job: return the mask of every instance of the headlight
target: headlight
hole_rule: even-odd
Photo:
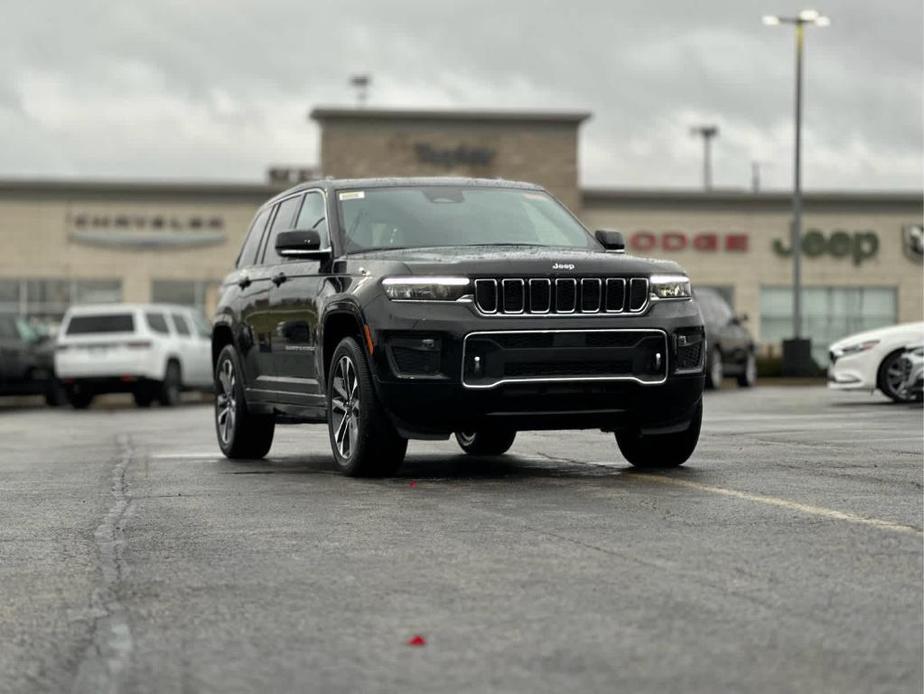
[[[832,350],[835,356],[838,357],[867,351],[879,344],[880,340],[871,340],[863,342],[851,344]]]
[[[653,297],[659,299],[684,299],[691,298],[692,294],[690,281],[688,277],[684,275],[652,275],[650,278],[650,287]]]
[[[387,297],[392,300],[401,301],[456,301],[470,291],[470,279],[463,277],[440,277],[407,276],[403,277],[390,277],[383,279],[382,284]]]

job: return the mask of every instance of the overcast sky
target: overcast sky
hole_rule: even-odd
[[[787,0],[559,0],[317,0],[58,0],[0,0],[0,177],[80,177],[113,179],[264,180],[267,165],[316,163],[319,131],[305,116],[313,105],[352,105],[349,74],[366,71],[374,75],[369,106],[590,110],[594,115],[581,132],[581,182],[596,186],[698,186],[701,178],[701,142],[688,134],[691,125],[711,121],[721,128],[715,147],[715,183],[727,187],[749,186],[752,160],[760,161],[764,187],[779,188],[791,185],[794,58],[792,29],[763,27],[760,20],[764,13],[795,13],[805,5]],[[806,189],[921,189],[922,182],[922,4],[920,0],[829,0],[816,8],[831,15],[832,26],[807,30],[804,177]]]

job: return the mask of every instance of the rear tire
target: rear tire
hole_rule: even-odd
[[[709,358],[707,362],[705,385],[707,389],[717,390],[721,388],[722,383],[724,376],[724,367],[720,350],[714,347],[709,353]]]
[[[756,384],[757,376],[756,358],[753,353],[749,353],[747,359],[743,372],[737,376],[737,382],[739,387],[752,387]]]
[[[44,395],[45,404],[49,407],[59,407],[63,405],[67,402],[67,394],[62,384],[56,379],[51,379],[48,383]]]
[[[376,397],[368,364],[361,347],[352,337],[342,339],[334,351],[329,370],[327,389],[329,438],[334,459],[340,471],[349,476],[360,477],[379,477],[392,475],[398,470],[406,454],[407,440],[400,436],[385,414]]]
[[[167,365],[165,372],[164,379],[161,383],[157,399],[163,407],[172,407],[179,404],[182,385],[181,371],[180,366],[176,361],[171,360]]]
[[[68,403],[75,409],[81,410],[89,408],[95,396],[92,392],[84,388],[78,386],[69,388],[66,393]]]
[[[696,406],[687,429],[681,432],[666,434],[643,435],[638,431],[618,432],[615,436],[619,449],[629,463],[640,469],[668,469],[677,467],[687,461],[696,448],[701,428],[702,412],[702,399]]]
[[[260,415],[252,413],[248,410],[244,394],[242,372],[237,353],[233,345],[226,345],[220,353],[216,363],[215,374],[215,418],[216,434],[221,452],[230,459],[252,459],[264,457],[271,448],[275,427],[275,419],[270,415]]]
[[[455,439],[465,453],[476,456],[487,456],[500,455],[506,453],[514,443],[517,432],[512,430],[500,429],[484,429],[472,432],[455,432]]]

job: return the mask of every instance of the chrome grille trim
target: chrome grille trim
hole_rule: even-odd
[[[625,306],[626,310],[630,313],[641,313],[647,308],[650,298],[649,282],[647,278],[631,278],[629,284]],[[639,286],[639,282],[643,286],[644,296],[644,302],[636,309],[632,309],[632,290],[634,286]]]
[[[551,313],[553,299],[552,284],[550,279],[546,278],[531,278],[528,283],[529,289],[529,313],[539,315]],[[548,294],[548,301],[544,310],[539,309],[535,307],[535,303],[533,297],[533,287],[545,284]]]
[[[497,314],[499,307],[497,281],[494,279],[476,279],[474,283],[475,290],[474,293],[474,298],[475,304],[479,312],[489,315]],[[494,303],[494,310],[488,311],[483,309],[478,301],[479,286],[489,286],[493,287]]]
[[[481,315],[495,317],[528,317],[532,315],[545,315],[561,317],[601,316],[619,314],[639,315],[645,313],[653,303],[650,293],[650,283],[647,277],[542,277],[482,278],[474,279],[474,293],[469,298],[474,310]],[[508,311],[508,288],[522,293],[522,300],[511,303]],[[639,306],[633,309],[632,296],[643,300]],[[493,300],[494,310],[487,309]],[[573,291],[573,300],[566,294]],[[543,294],[548,294],[547,303]]]
[[[517,278],[515,279],[502,279],[501,286],[502,290],[497,310],[509,315],[524,314],[526,307],[526,287],[523,279]],[[507,297],[508,295],[507,286],[517,284],[520,286],[521,298],[519,310],[507,310]]]
[[[576,278],[557,278],[554,283],[555,287],[555,297],[554,301],[555,311],[556,314],[571,314],[575,313],[578,305],[578,283]],[[559,302],[559,296],[560,292],[559,287],[563,286],[566,283],[570,283],[573,287],[572,291],[573,291],[574,300],[570,310],[561,310]]]
[[[598,313],[601,309],[603,301],[602,292],[602,281],[598,278],[582,278],[580,282],[580,299],[579,304],[581,313]],[[585,308],[585,297],[589,295],[592,300],[595,293],[594,309]],[[595,288],[591,289],[592,284]]]
[[[626,287],[627,283],[625,278],[607,278],[605,285],[605,296],[606,313],[620,313],[624,312],[626,300]],[[609,289],[612,283],[614,287],[617,283],[621,284],[622,300],[618,307],[612,309],[609,304]]]

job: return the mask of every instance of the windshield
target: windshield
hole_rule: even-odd
[[[435,186],[380,188],[338,192],[338,200],[346,253],[380,249],[453,246],[518,245],[546,247],[599,248],[598,244],[565,209],[545,192],[510,188]]]

